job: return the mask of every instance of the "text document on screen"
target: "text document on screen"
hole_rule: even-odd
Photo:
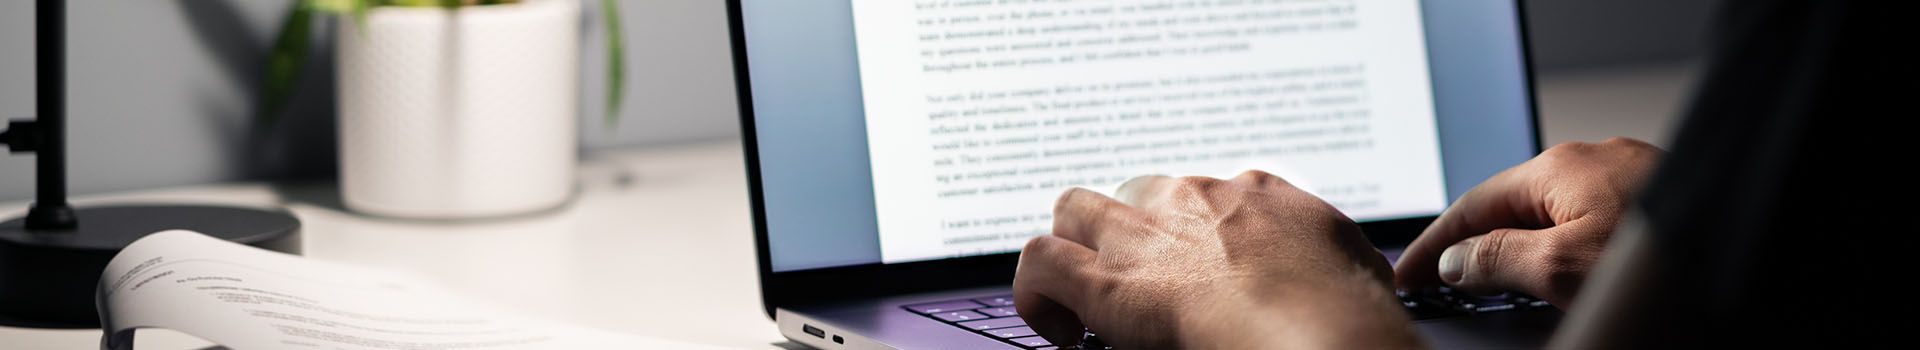
[[[1054,199],[1067,188],[1082,187],[1108,193],[1128,178],[1148,174],[1229,177],[1246,170],[1267,170],[1330,202],[1357,221],[1432,214],[1444,208],[1446,199],[1419,4],[1414,0],[912,0],[854,0],[854,23],[883,262],[890,263],[1014,251],[1033,236],[1049,232]]]

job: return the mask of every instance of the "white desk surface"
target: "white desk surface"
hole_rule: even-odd
[[[784,339],[763,311],[759,298],[753,235],[739,141],[727,140],[694,145],[595,154],[581,164],[579,195],[573,203],[558,210],[523,217],[459,223],[407,221],[367,217],[340,209],[332,184],[278,185],[259,183],[219,184],[76,198],[75,205],[152,202],[173,203],[214,203],[253,206],[286,206],[302,220],[305,257],[401,271],[424,277],[460,293],[529,316],[613,331],[739,348],[773,348]],[[0,349],[98,349],[100,330],[44,330],[0,327]],[[200,349],[211,343],[172,331],[141,331],[136,349]],[[4,202],[0,208],[25,208],[25,202]],[[17,217],[21,210],[7,210],[0,217]]]
[[[138,202],[209,203],[288,207],[301,218],[307,257],[402,271],[429,278],[458,292],[530,316],[613,331],[741,348],[774,348],[787,345],[761,309],[742,157],[737,140],[721,140],[697,145],[604,152],[588,156],[582,163],[580,194],[575,202],[557,211],[524,217],[464,223],[422,222],[371,218],[341,210],[330,183],[280,185],[261,183],[217,184],[76,198],[77,205]],[[1658,65],[1542,75],[1538,92],[1546,144],[1568,141],[1596,141],[1611,136],[1630,136],[1664,145],[1670,122],[1690,86],[1692,70],[1683,65]],[[97,349],[99,330],[43,330],[0,327],[0,349]],[[144,349],[198,349],[209,343],[171,331],[142,331],[136,347]],[[0,202],[0,217],[18,217],[26,201]]]

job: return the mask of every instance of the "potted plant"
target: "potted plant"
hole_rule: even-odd
[[[268,62],[263,105],[267,124],[284,108],[306,56],[312,18],[317,14],[341,15],[352,23],[337,26],[340,188],[343,201],[351,210],[389,217],[443,219],[489,217],[538,211],[563,205],[573,194],[577,144],[577,124],[580,0],[301,0],[289,15]],[[616,120],[624,75],[615,0],[603,0],[609,43],[608,124]]]

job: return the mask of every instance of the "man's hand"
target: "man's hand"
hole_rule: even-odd
[[[1616,225],[1622,220],[1635,193],[1663,151],[1642,141],[1617,137],[1598,144],[1570,143],[1554,146],[1533,159],[1498,174],[1463,195],[1405,250],[1395,268],[1398,284],[1406,290],[1447,285],[1470,293],[1489,294],[1511,291],[1527,293],[1564,307],[1571,304],[1590,269],[1599,257]]]
[[[1325,202],[1270,174],[1254,171],[1226,181],[1200,177],[1172,178],[1160,176],[1137,178],[1121,186],[1117,200],[1083,189],[1068,190],[1056,204],[1053,234],[1034,238],[1021,255],[1014,287],[1018,311],[1033,329],[1057,345],[1078,345],[1083,327],[1097,332],[1108,344],[1123,348],[1264,348],[1283,347],[1346,348],[1408,348],[1419,344],[1390,288],[1390,269],[1352,221]]]

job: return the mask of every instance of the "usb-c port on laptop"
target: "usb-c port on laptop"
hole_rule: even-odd
[[[821,338],[825,338],[825,334],[823,330],[809,325],[803,325],[803,332],[810,335]]]

